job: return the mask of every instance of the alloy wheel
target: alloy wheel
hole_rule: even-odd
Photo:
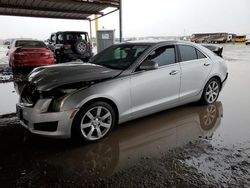
[[[220,87],[217,81],[213,80],[213,81],[209,83],[208,87],[207,87],[205,95],[206,99],[210,104],[215,102],[218,97],[220,89]]]
[[[88,140],[94,141],[92,140],[97,140],[103,137],[107,134],[110,129],[112,125],[112,121],[113,121],[111,112],[106,108],[102,106],[95,106],[87,111],[82,118],[80,126],[82,135]]]

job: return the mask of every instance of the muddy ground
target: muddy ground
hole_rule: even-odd
[[[200,106],[196,104],[192,104],[169,110],[123,124],[116,128],[108,137],[101,141],[93,144],[80,144],[72,140],[57,140],[44,138],[31,135],[21,127],[14,113],[18,95],[24,84],[17,79],[13,82],[1,83],[0,88],[0,179],[0,187],[134,187],[250,187],[250,89],[249,85],[250,77],[250,46],[240,45],[224,45],[224,58],[228,60],[229,78],[217,102],[209,106]]]

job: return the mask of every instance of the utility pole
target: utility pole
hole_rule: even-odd
[[[124,41],[123,40],[123,30],[122,23],[123,25],[122,20],[122,0],[120,0],[119,15],[119,23],[120,37],[120,42]]]
[[[92,27],[91,20],[89,20],[90,32],[90,40],[91,46],[93,44],[92,41],[93,36],[92,35]]]
[[[98,17],[99,16],[95,15],[95,22],[96,36],[96,42],[97,54],[98,52],[98,31],[99,30],[98,26],[99,28],[98,23]]]

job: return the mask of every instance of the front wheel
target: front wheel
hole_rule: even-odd
[[[93,142],[101,139],[107,135],[112,129],[113,128],[116,121],[116,118],[115,113],[113,109],[108,103],[104,102],[96,102],[79,111],[81,112],[76,116],[74,124],[74,132],[81,140],[89,142]]]
[[[218,99],[220,91],[221,84],[220,83],[217,78],[213,78],[209,80],[206,85],[203,91],[203,92],[200,102],[204,104],[210,104],[214,103]]]

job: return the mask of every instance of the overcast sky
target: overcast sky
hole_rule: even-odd
[[[124,37],[154,36],[172,36],[189,35],[193,33],[204,32],[230,32],[238,34],[250,34],[250,0],[155,0],[151,1],[141,0],[123,0],[123,19]],[[89,31],[89,22],[85,21],[81,21],[54,19],[31,18],[19,17],[0,16],[0,39],[8,38],[25,37],[41,39],[47,39],[51,32],[69,30],[82,30]],[[103,18],[99,19],[99,28],[112,29],[116,29],[116,37],[119,37],[119,21],[118,12]],[[93,24],[93,30],[95,29]]]

